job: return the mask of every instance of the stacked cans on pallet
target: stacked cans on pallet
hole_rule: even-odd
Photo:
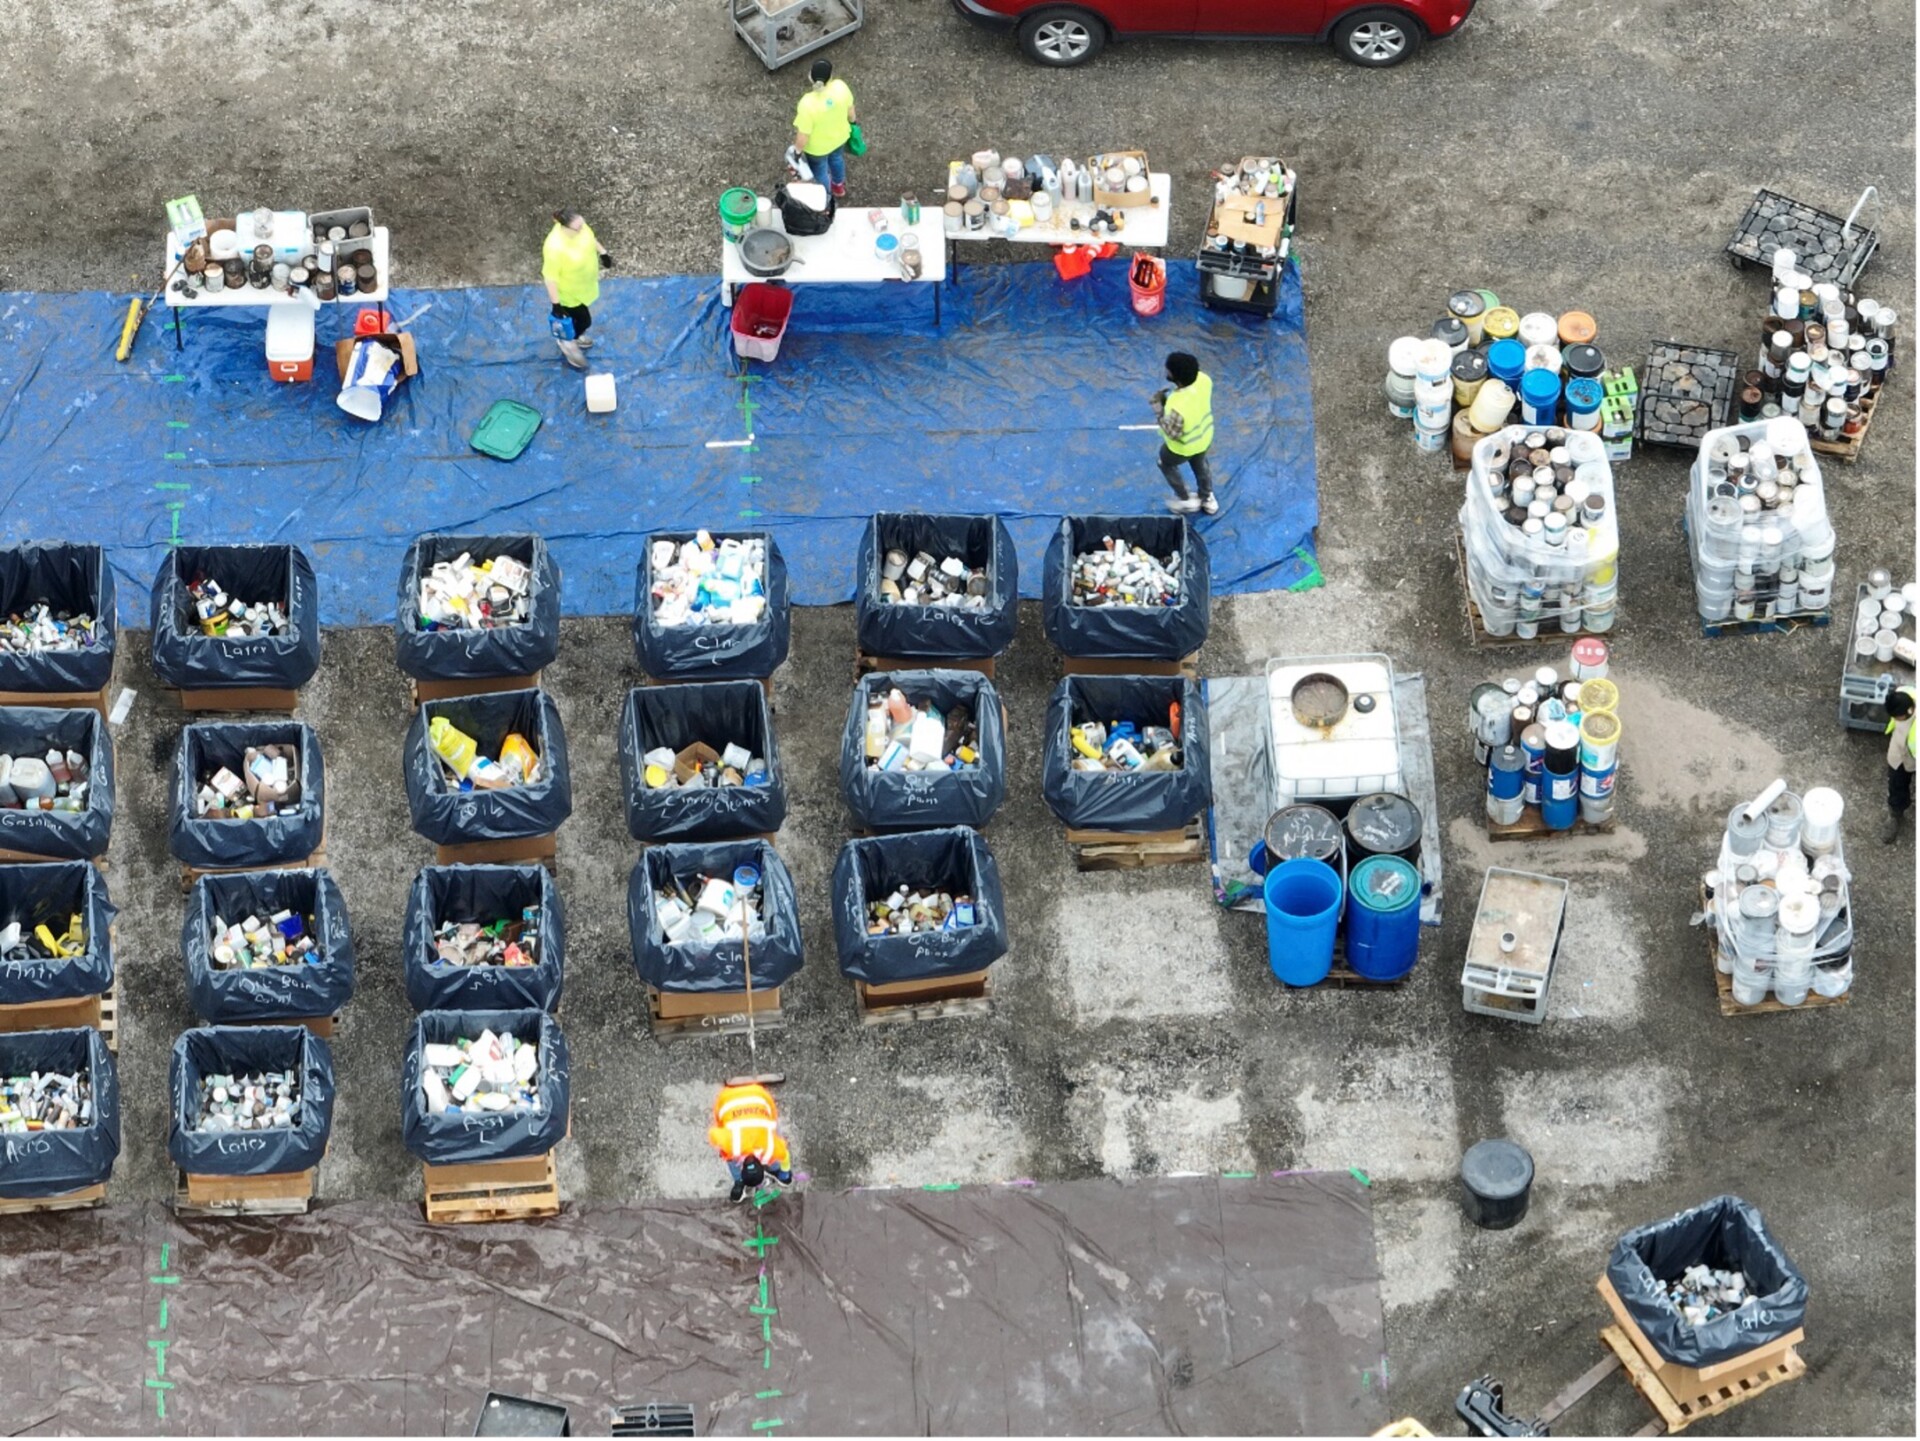
[[[1534,639],[1545,629],[1569,635],[1610,631],[1617,616],[1619,540],[1612,474],[1601,440],[1595,433],[1550,426],[1510,426],[1476,442],[1460,518],[1468,588],[1489,636]]]
[[[1703,439],[1691,472],[1686,519],[1700,617],[1707,623],[1759,621],[1823,614],[1831,606],[1835,536],[1826,508],[1822,476],[1805,427],[1796,419],[1780,417],[1711,430]]]
[[[1469,719],[1476,762],[1488,768],[1486,812],[1492,823],[1510,826],[1520,823],[1527,807],[1536,807],[1549,830],[1570,831],[1577,819],[1598,827],[1613,819],[1621,730],[1618,687],[1607,677],[1608,659],[1605,642],[1585,637],[1576,643],[1569,672],[1544,665],[1527,677],[1511,676],[1476,687],[1469,701]]]
[[[1893,309],[1869,298],[1859,299],[1833,282],[1817,282],[1799,268],[1795,251],[1782,247],[1774,252],[1772,267],[1774,299],[1761,328],[1758,371],[1745,374],[1738,395],[1740,421],[1753,421],[1782,416],[1795,418],[1822,440],[1838,443],[1855,439],[1866,429],[1868,402],[1894,367],[1898,317]]]
[[[1777,781],[1758,797],[1735,806],[1729,816],[1716,867],[1703,877],[1709,919],[1719,933],[1718,968],[1730,977],[1732,999],[1742,1005],[1757,1005],[1771,995],[1783,1006],[1799,1006],[1812,994],[1831,999],[1846,994],[1852,983],[1850,880],[1841,835],[1843,801],[1837,791],[1818,786],[1799,796]]]

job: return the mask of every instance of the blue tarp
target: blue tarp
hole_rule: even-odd
[[[1045,544],[1062,514],[1156,511],[1167,493],[1156,467],[1149,409],[1169,349],[1191,350],[1214,377],[1221,514],[1200,523],[1211,550],[1216,594],[1280,588],[1309,573],[1317,507],[1311,401],[1299,279],[1290,268],[1279,313],[1270,320],[1204,309],[1190,263],[1172,263],[1165,314],[1143,320],[1130,311],[1124,262],[1063,285],[1047,263],[970,267],[942,291],[944,325],[934,326],[931,286],[802,286],[776,362],[737,361],[711,276],[610,281],[595,309],[595,365],[617,375],[619,411],[589,416],[579,375],[561,365],[548,334],[544,294],[535,287],[399,292],[389,305],[398,319],[430,304],[414,324],[422,370],[372,426],[339,411],[333,341],[350,328],[355,306],[322,309],[312,385],[270,381],[263,358],[263,309],[192,311],[176,352],[170,312],[156,306],[128,364],[112,360],[127,297],[0,292],[0,507],[12,536],[102,542],[118,574],[122,622],[135,625],[162,552],[174,542],[295,541],[314,556],[326,624],[389,621],[404,548],[420,532],[534,531],[546,536],[563,568],[569,614],[625,614],[644,535],[697,526],[771,529],[790,564],[794,601],[817,605],[851,599],[860,526],[877,509],[1001,513],[1018,544],[1023,595],[1038,595]],[[469,449],[467,436],[497,398],[518,398],[542,411],[546,423],[519,460],[502,464]]]

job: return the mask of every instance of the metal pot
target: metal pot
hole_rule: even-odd
[[[801,263],[794,258],[792,241],[787,235],[769,228],[756,228],[748,232],[739,243],[739,256],[743,266],[749,274],[762,279],[774,278],[784,274],[792,265]]]

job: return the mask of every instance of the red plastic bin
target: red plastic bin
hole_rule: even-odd
[[[770,362],[775,359],[790,318],[793,304],[793,292],[787,287],[758,283],[746,285],[737,293],[732,311],[731,328],[735,352],[743,358]]]

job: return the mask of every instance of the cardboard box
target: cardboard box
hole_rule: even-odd
[[[698,770],[708,765],[719,766],[721,756],[706,742],[696,742],[677,752],[674,770],[676,780],[684,785]]]
[[[407,332],[383,332],[374,335],[343,338],[336,342],[336,358],[339,375],[343,381],[351,362],[353,346],[361,340],[369,340],[383,344],[398,351],[401,358],[400,386],[420,372],[413,337]]]
[[[1137,193],[1124,190],[1118,192],[1107,190],[1103,184],[1104,165],[1097,163],[1114,164],[1129,156],[1138,160],[1143,174],[1151,175],[1146,152],[1137,150],[1116,150],[1095,157],[1093,201],[1097,206],[1111,208],[1142,206],[1151,203],[1151,188]]]

